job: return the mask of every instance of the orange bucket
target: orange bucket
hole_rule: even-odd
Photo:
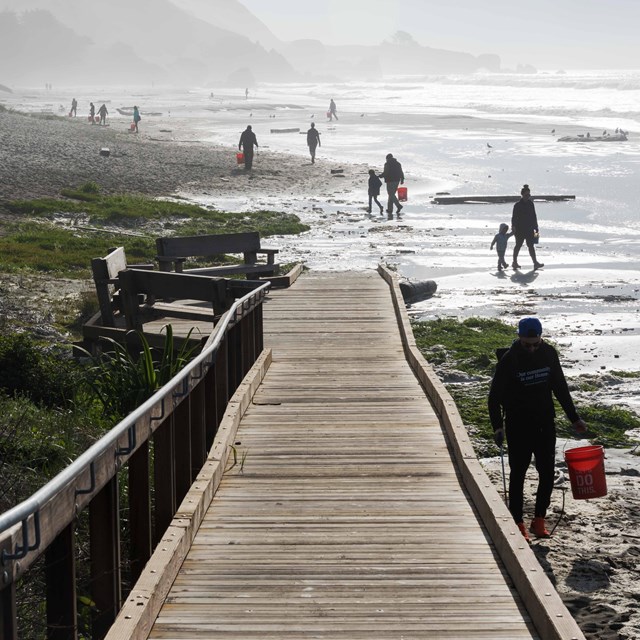
[[[236,159],[238,164],[244,164],[244,155],[242,152],[238,152],[236,155]]]
[[[604,463],[604,448],[599,445],[572,448],[565,452],[565,459],[568,468],[573,497],[577,499],[588,499],[606,496],[607,490]]]
[[[407,187],[403,186],[399,186],[397,192],[398,200],[401,201],[407,201],[408,197],[408,192]]]

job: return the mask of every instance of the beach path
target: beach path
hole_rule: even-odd
[[[240,462],[226,472],[148,637],[155,638],[341,638],[348,639],[397,638],[521,639],[540,638],[461,481],[437,415],[406,360],[387,283],[374,270],[356,273],[314,273],[302,275],[290,289],[272,292],[265,306],[265,346],[272,349],[272,363],[240,422],[235,440]]]

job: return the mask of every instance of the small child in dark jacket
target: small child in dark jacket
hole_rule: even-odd
[[[376,203],[380,209],[380,214],[383,214],[384,208],[378,200],[382,184],[381,180],[373,169],[369,169],[368,192],[368,207],[367,212],[372,213],[372,200]]]
[[[499,232],[495,235],[490,247],[492,250],[495,244],[498,257],[498,270],[501,271],[509,266],[505,260],[505,256],[508,240],[514,233],[507,233],[509,228],[506,223],[502,223],[499,228]]]

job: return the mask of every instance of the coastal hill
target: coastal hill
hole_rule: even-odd
[[[216,85],[229,83],[249,86],[258,81],[270,81],[375,79],[402,70],[402,74],[469,73],[482,69],[500,71],[500,58],[496,55],[474,56],[470,54],[436,49],[417,44],[408,33],[399,32],[377,46],[328,46],[314,39],[283,43],[238,0],[137,0],[111,0],[108,7],[83,0],[0,0],[0,60],[12,62],[0,66],[0,82],[7,85],[51,82],[58,84],[104,83],[108,84],[159,83]]]

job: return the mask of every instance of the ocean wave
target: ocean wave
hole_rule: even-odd
[[[607,74],[597,75],[571,75],[542,73],[530,74],[477,74],[466,76],[429,76],[424,78],[425,82],[432,84],[455,85],[509,87],[550,88],[565,89],[592,90],[607,89],[621,91],[640,91],[640,72],[629,72],[616,75]]]
[[[484,113],[495,114],[503,114],[507,112],[513,115],[552,116],[571,118],[598,117],[640,122],[640,111],[616,110],[607,107],[601,108],[586,106],[579,108],[572,106],[567,107],[559,106],[527,105],[503,105],[492,103],[476,102],[466,104],[465,108]]]

